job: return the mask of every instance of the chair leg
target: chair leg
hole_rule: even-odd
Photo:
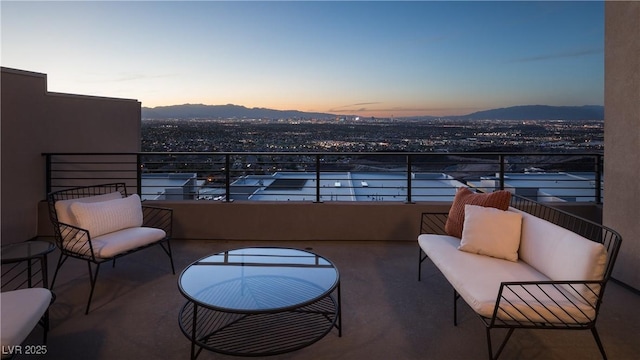
[[[95,285],[98,275],[100,266],[99,262],[96,266],[95,275],[93,272],[91,266],[91,262],[87,262],[89,269],[89,273],[91,285],[91,288],[86,308],[85,315],[88,314],[90,307],[91,302],[95,287]]]
[[[170,241],[167,241],[168,253],[170,260],[172,272],[173,275],[175,275],[175,268],[172,253],[171,244],[170,246]]]
[[[163,250],[168,256],[169,257],[172,271],[172,272],[175,276],[175,270],[174,263],[172,255],[172,251],[170,243],[170,240],[167,240],[166,243],[167,246],[165,248],[164,244],[160,243],[160,245]]]
[[[488,326],[486,329],[486,334],[488,349],[489,359],[492,360],[493,360],[493,354],[491,337],[490,333],[490,329]]]
[[[56,269],[51,283],[49,288],[50,290],[53,289],[57,276],[58,272],[62,266],[66,261],[68,258],[69,257],[61,253],[57,263]]]
[[[43,333],[43,344],[45,344],[46,346],[47,341],[47,337],[50,325],[49,314],[49,310],[47,309],[44,314],[41,321],[42,321]]]
[[[426,260],[427,256],[425,253],[423,257],[423,252],[422,248],[419,247],[419,254],[418,273],[418,281],[421,281],[421,277],[422,263]]]
[[[459,298],[460,297],[456,290],[454,288],[454,291],[453,296],[454,294],[453,303],[453,318],[454,326],[457,326],[457,301]]]
[[[606,354],[600,339],[596,327],[595,329],[595,326],[591,328],[591,331],[599,349],[601,353],[603,359],[606,360],[607,358]]]
[[[491,329],[492,328],[488,327],[486,329],[489,358],[489,359],[493,360],[497,360],[511,336],[515,328],[509,328],[509,330],[497,351],[495,355],[493,354],[491,337],[490,334]]]

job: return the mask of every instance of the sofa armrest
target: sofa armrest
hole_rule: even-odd
[[[446,235],[445,228],[446,220],[447,222],[448,212],[426,212],[421,215],[420,234],[429,234]]]
[[[600,300],[601,290],[603,285],[603,281],[527,281],[523,282],[503,282],[500,286],[492,319],[482,319],[492,327],[511,327],[515,326],[528,328],[553,327],[581,328],[590,326],[596,321]],[[589,301],[584,295],[585,289],[593,294],[595,301]]]
[[[53,224],[56,229],[56,246],[64,253],[71,254],[75,257],[79,257],[94,260],[96,259],[94,248],[90,234],[88,230],[72,225],[65,223],[54,221]]]
[[[167,238],[171,238],[172,234],[172,221],[173,209],[146,205],[142,204],[143,218],[143,227],[151,227],[161,229],[165,231]]]

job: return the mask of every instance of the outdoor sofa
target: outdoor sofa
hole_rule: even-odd
[[[486,327],[489,358],[498,358],[514,330],[518,328],[546,329],[590,330],[604,359],[606,354],[596,329],[596,322],[605,288],[610,277],[621,243],[620,235],[607,227],[546,205],[502,191],[486,194],[474,193],[465,188],[459,190],[449,213],[422,213],[419,241],[419,281],[421,276],[423,262],[429,258],[454,288],[454,325],[457,325],[457,299],[462,298],[480,318]],[[491,329],[506,328],[508,332],[496,352],[492,350]]]

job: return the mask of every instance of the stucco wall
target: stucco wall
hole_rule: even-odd
[[[45,198],[45,163],[42,153],[47,152],[135,152],[140,150],[140,118],[141,104],[137,100],[117,99],[54,93],[48,93],[46,74],[2,68],[0,81],[1,93],[1,115],[0,119],[1,147],[0,197],[1,243],[8,243],[26,240],[37,235],[38,202]]]
[[[618,231],[623,236],[623,243],[613,276],[619,280],[640,290],[640,155],[640,80],[640,2],[628,2],[606,1],[605,6],[606,23],[605,34],[605,184],[604,224]]]

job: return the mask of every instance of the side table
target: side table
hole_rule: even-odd
[[[34,287],[33,276],[33,266],[34,262],[40,262],[42,277],[42,284],[44,288],[48,288],[48,270],[47,255],[55,250],[56,246],[52,243],[40,240],[33,240],[16,243],[2,245],[0,249],[0,257],[2,265],[27,261],[27,287]]]

